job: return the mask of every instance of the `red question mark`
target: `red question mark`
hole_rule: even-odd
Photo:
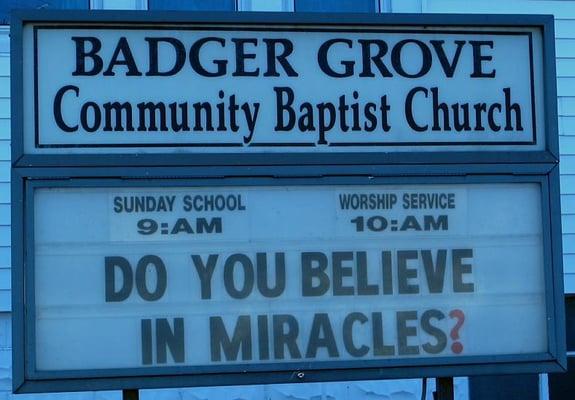
[[[450,311],[449,316],[452,318],[456,318],[457,322],[449,334],[454,341],[451,346],[453,353],[460,354],[463,350],[463,344],[457,340],[460,338],[459,334],[459,330],[465,321],[465,317],[464,312],[458,309]]]

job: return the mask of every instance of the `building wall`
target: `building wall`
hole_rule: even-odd
[[[381,0],[381,10],[390,12],[465,13],[554,14],[556,19],[557,82],[561,165],[561,187],[565,289],[569,293],[575,293],[575,1],[563,0]],[[276,385],[249,386],[241,387],[142,391],[141,398],[194,400],[199,399],[244,399],[248,400],[303,399],[325,400],[330,399],[411,400],[419,399],[421,395],[421,380],[404,380],[400,381],[336,383],[324,384]],[[7,27],[0,27],[0,400],[11,397],[11,387],[10,266],[10,100],[9,33]],[[242,9],[290,9],[290,0],[244,0],[239,2]],[[94,399],[120,399],[120,391],[109,392],[56,395],[41,395],[45,398]],[[141,0],[91,0],[96,7],[119,8],[142,8],[145,2]],[[456,380],[456,397],[460,400],[468,399],[467,380]],[[544,377],[541,386],[541,400],[547,397]],[[430,380],[426,398],[431,399],[434,383]]]
[[[560,152],[561,191],[564,265],[565,293],[575,293],[575,1],[537,0],[483,0],[479,1],[443,0],[421,0],[422,12],[435,13],[489,13],[512,14],[554,14],[555,20],[557,82]]]
[[[11,281],[10,274],[11,264],[10,245],[11,241],[10,234],[10,158],[10,80],[9,31],[7,27],[0,27],[0,393],[8,393],[11,387],[11,327],[10,320],[11,302],[10,293]]]

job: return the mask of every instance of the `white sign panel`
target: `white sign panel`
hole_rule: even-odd
[[[36,188],[34,194],[35,363],[38,371],[59,371],[160,366],[215,366],[326,361],[404,360],[422,358],[537,354],[548,352],[540,185],[528,183],[484,184],[443,184],[347,186],[300,186],[160,187]]]
[[[24,98],[24,151],[28,154],[136,153],[163,152],[221,153],[435,151],[529,151],[545,149],[542,50],[542,34],[537,28],[419,27],[388,26],[347,29],[306,25],[290,29],[262,25],[196,26],[121,26],[103,23],[96,25],[39,23],[26,25],[23,32]]]

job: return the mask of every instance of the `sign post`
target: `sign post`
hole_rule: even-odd
[[[453,377],[445,377],[443,378],[437,378],[437,389],[436,391],[437,395],[437,400],[453,400],[454,398]]]
[[[31,13],[13,17],[13,126],[14,282],[14,391],[25,392],[122,388],[124,400],[138,399],[137,388],[438,376],[438,398],[453,398],[453,375],[558,371],[565,366],[552,19],[546,17],[398,16],[331,16],[268,14],[117,14],[101,13]]]

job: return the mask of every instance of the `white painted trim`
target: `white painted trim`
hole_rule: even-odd
[[[123,5],[121,9],[132,10],[148,10],[148,0],[122,0],[121,2]],[[117,0],[90,0],[90,9],[98,10],[109,9],[119,9],[113,6],[113,4],[117,4],[120,2]]]
[[[238,11],[262,11],[253,6],[252,0],[237,0],[236,5]],[[294,4],[295,0],[281,0],[281,12],[294,12]]]
[[[99,10],[97,9],[102,9],[103,5],[103,0],[90,0],[90,9]]]
[[[136,10],[147,10],[148,8],[148,1],[146,0],[136,0]]]
[[[549,392],[548,375],[546,374],[540,374],[539,377],[539,400],[549,400]]]
[[[10,30],[9,26],[5,25],[0,25],[0,56],[10,56],[10,35],[9,37]]]
[[[287,12],[294,12],[295,8],[295,0],[283,0],[284,4],[284,10]]]
[[[380,0],[379,3],[379,12],[382,13],[391,13],[393,12],[392,7],[392,1],[390,0]]]

